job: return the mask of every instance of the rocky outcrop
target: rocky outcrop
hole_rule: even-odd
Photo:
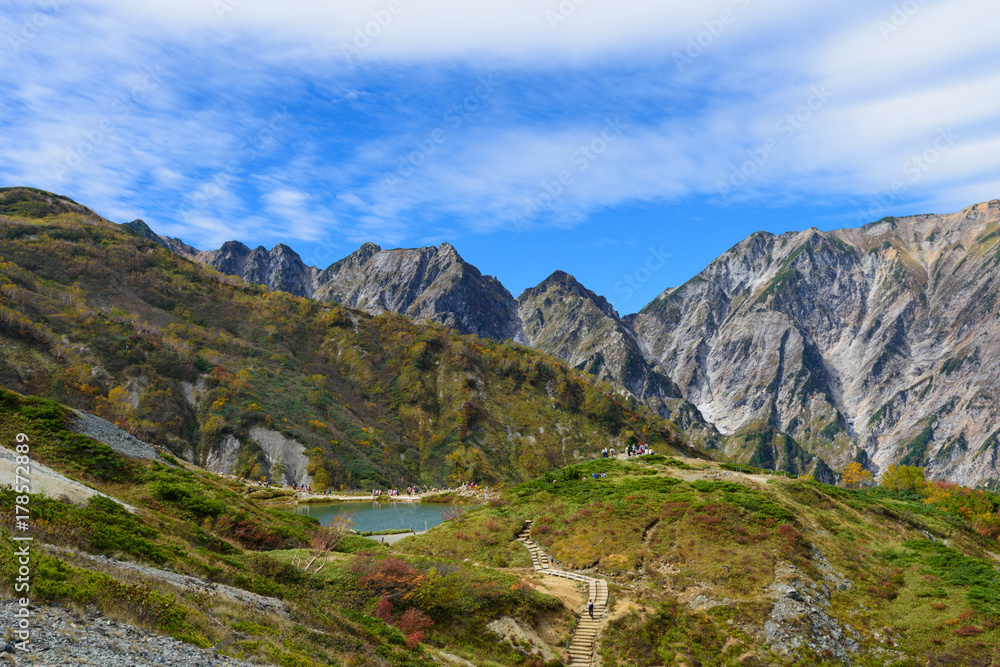
[[[204,467],[211,472],[223,475],[229,475],[234,474],[238,463],[241,447],[240,441],[234,436],[230,434],[225,434],[217,445],[213,446],[207,453]]]
[[[250,428],[249,440],[260,449],[258,456],[262,455],[261,463],[270,476],[273,483],[285,485],[289,484],[310,485],[313,477],[307,471],[308,459],[304,445],[295,440],[286,437],[279,432],[261,427]],[[244,453],[241,441],[232,434],[224,434],[218,444],[208,450],[204,464],[204,468],[217,474],[230,475],[235,473],[240,462],[240,458]]]
[[[119,453],[132,458],[138,458],[156,461],[168,466],[174,466],[162,459],[152,445],[140,440],[116,425],[92,414],[78,410],[74,410],[75,418],[71,425],[71,430],[96,440],[110,447]]]
[[[280,464],[284,467],[283,479],[274,479],[274,483],[285,484],[310,485],[313,477],[307,472],[308,459],[305,448],[302,444],[275,431],[261,427],[252,427],[250,431],[250,437],[262,450],[266,458],[267,467],[273,474],[276,466]]]

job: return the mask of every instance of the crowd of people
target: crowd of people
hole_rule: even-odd
[[[461,490],[482,491],[485,495],[489,494],[491,490],[490,487],[483,487],[477,482],[470,481],[461,484],[459,488]]]
[[[634,445],[630,445],[626,447],[626,452],[627,456],[652,455],[654,452],[649,446],[643,443],[639,443]]]
[[[625,454],[629,457],[649,454],[653,454],[653,450],[647,445],[643,443],[639,443],[626,446]],[[617,456],[617,451],[613,448],[604,447],[601,452],[601,457],[606,458]]]
[[[385,491],[377,488],[372,490],[372,497],[378,497],[384,495],[391,497],[397,497],[401,495],[399,489],[392,488]],[[416,486],[406,487],[405,491],[406,495],[413,496],[421,494],[421,490]]]

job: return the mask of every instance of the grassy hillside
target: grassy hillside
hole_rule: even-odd
[[[585,568],[612,581],[612,617],[599,646],[606,665],[745,665],[749,664],[988,665],[1000,657],[1000,575],[997,571],[1000,495],[942,484],[917,485],[913,476],[896,475],[896,486],[851,490],[730,465],[656,455],[627,460],[597,459],[553,470],[509,490],[501,498],[390,547],[355,537],[344,538],[330,555],[309,568],[321,530],[312,519],[263,507],[239,485],[195,469],[124,458],[106,446],[67,430],[69,413],[54,401],[0,392],[0,442],[13,443],[18,432],[31,434],[31,457],[112,496],[77,506],[33,494],[30,500],[33,547],[33,599],[39,604],[56,601],[81,608],[90,604],[104,613],[201,646],[215,646],[225,653],[275,665],[431,665],[441,650],[486,666],[541,664],[528,647],[501,642],[486,630],[487,622],[507,614],[532,627],[568,627],[571,609],[531,587],[527,551],[513,539],[528,518],[534,521],[532,535],[565,569]],[[181,588],[155,577],[122,572],[86,554],[99,554],[201,578],[278,599],[286,612]],[[0,491],[0,540],[8,541],[17,499],[9,489]],[[0,551],[0,587],[9,587],[17,569],[13,543]],[[117,500],[139,508],[131,514]]]
[[[614,613],[600,646],[605,666],[793,664],[989,665],[1000,659],[1000,578],[997,568],[1000,495],[934,484],[926,494],[875,487],[854,491],[806,480],[736,472],[733,466],[655,456],[625,461],[601,459],[554,471],[510,490],[508,501],[477,509],[399,547],[407,553],[470,559],[499,566],[522,563],[524,557],[508,540],[526,518],[534,521],[532,533],[564,569],[587,568],[612,580]]]
[[[601,449],[641,440],[660,448],[685,448],[679,428],[638,406],[619,400],[607,386],[595,386],[560,362],[521,346],[456,335],[440,326],[418,326],[398,315],[374,316],[248,285],[183,259],[68,200],[34,190],[19,188],[0,190],[0,386],[92,411],[172,453],[200,463],[229,434],[242,442],[236,474],[256,477],[269,475],[276,464],[247,436],[255,426],[274,430],[304,445],[316,487],[350,488],[475,480],[490,485],[523,480]]]
[[[122,457],[109,447],[67,430],[68,411],[52,401],[0,391],[0,443],[14,443],[17,433],[29,434],[31,467],[43,463],[114,498],[95,497],[82,507],[36,494],[30,495],[30,532],[32,543],[30,596],[34,605],[57,602],[78,608],[97,607],[106,617],[120,619],[196,645],[265,664],[299,667],[327,665],[419,666],[437,664],[432,655],[442,646],[486,664],[525,665],[525,653],[486,639],[485,622],[505,613],[532,623],[538,616],[557,617],[565,613],[557,600],[533,591],[515,575],[427,558],[392,556],[384,546],[360,537],[344,537],[329,555],[306,569],[318,552],[313,548],[324,534],[314,519],[261,506],[245,494],[246,487],[200,471]],[[286,611],[203,589],[190,590],[145,572],[139,574],[90,557],[90,553],[159,569],[163,575],[189,575],[278,600]],[[19,565],[9,530],[14,524],[18,495],[7,486],[0,489],[0,592],[11,598]],[[132,514],[118,500],[138,509]]]

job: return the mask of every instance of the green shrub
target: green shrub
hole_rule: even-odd
[[[227,510],[227,506],[225,502],[204,496],[202,491],[189,484],[178,482],[158,481],[147,486],[152,496],[159,500],[170,503],[182,510],[198,518],[217,517]]]

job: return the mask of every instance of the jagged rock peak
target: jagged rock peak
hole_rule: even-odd
[[[249,254],[251,250],[248,246],[239,241],[225,241],[217,252],[219,254],[229,254],[237,256],[244,256]]]
[[[211,266],[224,274],[237,276],[246,282],[261,284],[272,290],[287,292],[297,296],[311,297],[315,293],[317,269],[305,265],[298,254],[287,245],[279,244],[269,251],[261,245],[252,250],[240,241],[228,241],[218,250],[204,254],[199,260]]]
[[[201,261],[202,257],[204,253],[196,248],[188,245],[179,239],[175,238],[161,236],[157,234],[141,219],[137,219],[127,223],[124,223],[120,226],[132,233],[172,251],[181,256],[193,261]]]
[[[411,249],[383,249],[369,242],[347,257],[335,263],[319,275],[316,297],[322,300],[334,301],[375,314],[388,311],[410,315],[418,320],[437,322],[461,331],[499,340],[519,337],[520,321],[517,316],[517,304],[508,291],[494,277],[482,275],[477,268],[464,261],[451,244]]]
[[[133,232],[140,237],[158,242],[162,239],[141,219],[137,219],[130,222],[121,224],[121,226]]]
[[[561,270],[557,270],[536,286],[525,289],[518,299],[519,304],[555,289],[559,291],[574,294],[593,303],[606,315],[611,318],[618,319],[618,314],[606,299],[590,290],[583,285],[573,276]]]

